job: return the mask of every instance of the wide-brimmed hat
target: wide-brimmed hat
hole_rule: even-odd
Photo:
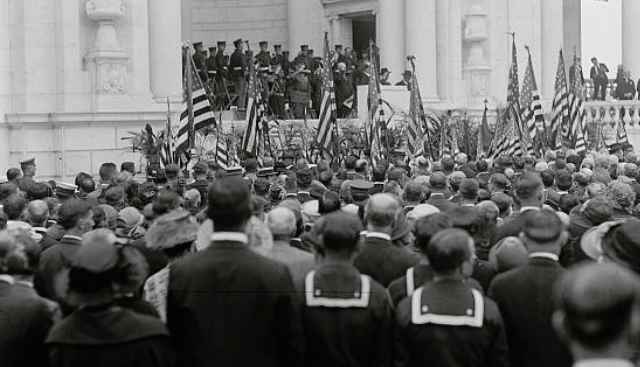
[[[195,241],[198,230],[198,226],[194,219],[190,215],[188,211],[173,211],[157,218],[155,222],[150,227],[146,234],[146,247],[155,250],[160,250],[169,249],[179,245]]]
[[[143,256],[134,247],[122,246],[121,241],[112,231],[105,229],[99,229],[86,233],[82,238],[82,245],[70,260],[70,267],[59,274],[56,280],[56,292],[72,306],[87,306],[104,304],[110,302],[116,295],[113,291],[111,286],[114,282],[120,285],[120,294],[126,294],[135,291],[142,285],[147,275],[147,265]]]

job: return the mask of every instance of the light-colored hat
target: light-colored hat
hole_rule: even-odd
[[[430,204],[419,204],[414,207],[411,211],[407,213],[407,219],[412,220],[416,220],[420,218],[428,216],[432,214],[439,213],[440,211],[438,208]]]

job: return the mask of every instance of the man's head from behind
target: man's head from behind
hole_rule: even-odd
[[[552,318],[553,326],[560,337],[568,346],[577,360],[589,358],[613,358],[631,360],[640,334],[640,279],[633,273],[614,264],[590,264],[573,269],[561,278],[555,289],[555,311]]]
[[[58,223],[66,230],[64,231],[76,230],[81,234],[93,229],[94,224],[92,218],[91,206],[86,202],[82,200],[73,198],[63,203],[58,210]]]
[[[46,227],[46,224],[49,217],[49,209],[47,203],[41,200],[34,200],[27,205],[27,218],[30,225],[34,227]]]
[[[294,213],[291,209],[284,207],[277,207],[270,211],[267,216],[267,223],[274,240],[283,240],[287,241],[296,231],[296,217]]]
[[[208,196],[209,200],[208,217],[213,221],[215,231],[224,231],[243,232],[247,221],[251,215],[251,193],[248,186],[244,184],[242,178],[236,177],[227,177],[227,178],[216,180],[209,188]]]
[[[367,202],[365,209],[365,220],[369,229],[384,232],[390,232],[400,212],[400,206],[396,198],[388,194],[374,194]]]
[[[533,206],[540,207],[542,204],[542,191],[543,187],[542,180],[535,173],[525,172],[521,176],[516,185],[515,193],[522,206]]]
[[[524,222],[520,234],[520,238],[527,248],[529,253],[540,252],[559,254],[560,248],[567,239],[567,234],[559,217],[554,211],[547,209],[542,209],[538,211],[529,211],[524,214]]]
[[[351,258],[353,254],[357,252],[360,234],[362,227],[361,222],[357,216],[339,211],[328,214],[324,216],[324,223],[322,233],[324,251],[325,255],[339,254],[346,258]]]
[[[421,218],[417,220],[414,226],[415,244],[419,248],[420,252],[426,255],[431,239],[439,232],[445,229],[452,227],[452,221],[445,213],[435,213]]]
[[[100,180],[101,184],[108,184],[112,183],[115,176],[117,172],[117,166],[113,163],[104,163],[100,166],[99,171]]]
[[[427,255],[430,266],[436,275],[447,275],[458,274],[465,277],[470,276],[473,270],[473,259],[475,256],[475,247],[474,242],[470,235],[462,229],[450,228],[438,232],[432,237],[427,250]]]

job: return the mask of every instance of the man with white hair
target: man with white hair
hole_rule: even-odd
[[[273,245],[269,247],[265,246],[261,246],[254,248],[256,252],[266,257],[283,263],[287,265],[294,281],[302,278],[309,271],[314,267],[314,258],[312,254],[290,246],[290,240],[296,231],[296,219],[295,215],[291,209],[283,207],[277,207],[268,213],[266,222],[273,237]]]

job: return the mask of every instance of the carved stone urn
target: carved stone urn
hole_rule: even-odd
[[[91,74],[93,94],[99,96],[93,98],[94,104],[93,109],[104,109],[110,101],[115,105],[122,103],[122,100],[117,101],[113,98],[102,98],[100,95],[126,95],[128,86],[127,75],[127,66],[129,57],[118,41],[116,29],[118,21],[124,18],[125,12],[125,7],[122,0],[88,0],[85,4],[85,10],[88,17],[97,23],[97,27],[93,47],[84,59],[85,67]]]

